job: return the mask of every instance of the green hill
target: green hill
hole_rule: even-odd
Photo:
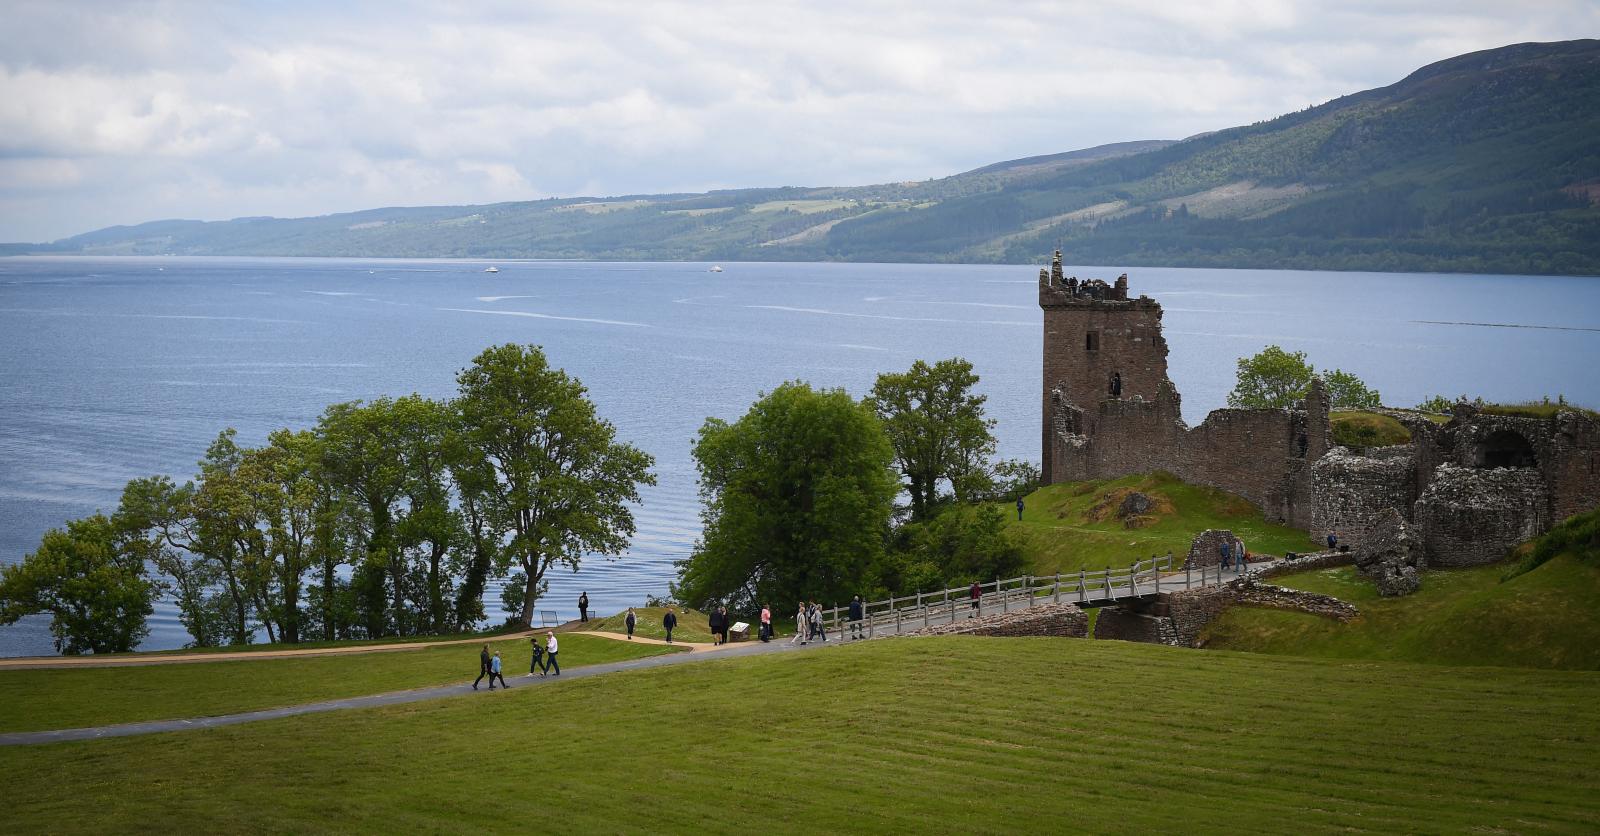
[[[633,672],[401,706],[313,715],[208,730],[54,745],[0,748],[0,770],[9,777],[3,819],[7,832],[448,832],[517,830],[647,833],[849,832],[853,833],[1212,832],[1592,832],[1600,822],[1600,748],[1592,743],[1600,719],[1598,673],[1318,661],[1082,640],[949,638],[895,640]]]
[[[1348,567],[1284,577],[1273,582],[1342,598],[1361,608],[1362,616],[1350,625],[1299,613],[1245,608],[1230,609],[1208,627],[1201,637],[1208,647],[1258,652],[1347,659],[1387,659],[1450,665],[1481,665],[1600,670],[1600,560],[1595,559],[1597,511],[1573,517],[1520,551],[1533,555],[1509,572],[1506,565],[1426,572],[1420,592],[1400,598],[1379,598],[1373,584]]]
[[[1489,49],[1432,64],[1387,87],[1360,92],[1271,120],[1172,142],[1134,142],[999,163],[942,179],[849,188],[784,188],[551,200],[481,206],[394,208],[302,219],[249,218],[223,222],[169,221],[106,229],[40,247],[54,252],[510,258],[913,261],[1034,263],[1059,244],[1072,264],[1161,265],[1600,274],[1600,40],[1577,40]]]
[[[1306,532],[1264,521],[1258,508],[1244,499],[1216,489],[1187,484],[1166,472],[1047,486],[1026,497],[1023,520],[1017,521],[1013,510],[1008,517],[1009,529],[1021,540],[1031,572],[1037,575],[1118,568],[1171,551],[1176,565],[1181,564],[1195,535],[1209,528],[1229,529],[1244,540],[1252,553],[1280,555],[1287,551],[1306,552],[1316,547]],[[1136,491],[1154,500],[1153,508],[1129,522],[1117,513],[1125,497]]]

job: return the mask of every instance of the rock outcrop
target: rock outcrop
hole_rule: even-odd
[[[1365,539],[1355,545],[1355,562],[1358,570],[1374,580],[1380,595],[1390,597],[1409,595],[1421,587],[1419,571],[1425,564],[1421,544],[1397,511],[1391,508],[1386,511],[1368,528]]]

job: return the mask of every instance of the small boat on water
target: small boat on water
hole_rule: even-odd
[[[713,265],[709,270],[709,272],[716,273],[721,273],[725,270],[719,265]]]
[[[482,272],[489,273],[496,273],[500,272],[498,267],[492,265],[488,267]]]

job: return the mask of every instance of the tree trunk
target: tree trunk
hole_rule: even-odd
[[[538,598],[539,582],[542,578],[542,570],[535,577],[533,565],[537,565],[537,560],[531,562],[525,559],[523,563],[527,582],[525,589],[521,617],[522,622],[525,628],[529,629],[533,627],[534,608]]]

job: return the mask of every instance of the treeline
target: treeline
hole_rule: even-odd
[[[260,630],[274,643],[435,634],[471,629],[485,619],[483,594],[490,580],[504,580],[503,604],[516,622],[528,626],[552,565],[576,569],[585,555],[620,553],[635,530],[631,509],[640,485],[654,484],[651,456],[616,440],[613,425],[598,417],[581,384],[549,364],[539,347],[508,344],[487,349],[458,375],[458,397],[442,402],[415,396],[331,405],[312,429],[274,431],[261,448],[240,447],[232,429],[223,431],[205,453],[196,480],[180,484],[164,475],[129,482],[113,515],[93,515],[46,534],[36,552],[0,573],[0,624],[34,613],[50,613],[58,651],[68,653],[130,651],[148,634],[147,617],[162,596],[174,603],[194,647],[249,643]]]
[[[722,602],[735,610],[753,611],[764,602],[786,607],[802,599],[841,603],[858,594],[866,598],[936,589],[1019,574],[1026,564],[1022,548],[1009,534],[999,502],[1012,502],[1037,487],[1039,470],[1024,461],[989,462],[995,450],[992,420],[984,416],[985,397],[972,392],[978,378],[967,361],[955,357],[931,365],[919,360],[906,372],[881,374],[868,397],[857,401],[841,389],[815,389],[802,382],[787,383],[762,397],[738,421],[706,420],[693,452],[700,472],[703,532],[693,554],[680,564],[673,595],[696,608]]]

